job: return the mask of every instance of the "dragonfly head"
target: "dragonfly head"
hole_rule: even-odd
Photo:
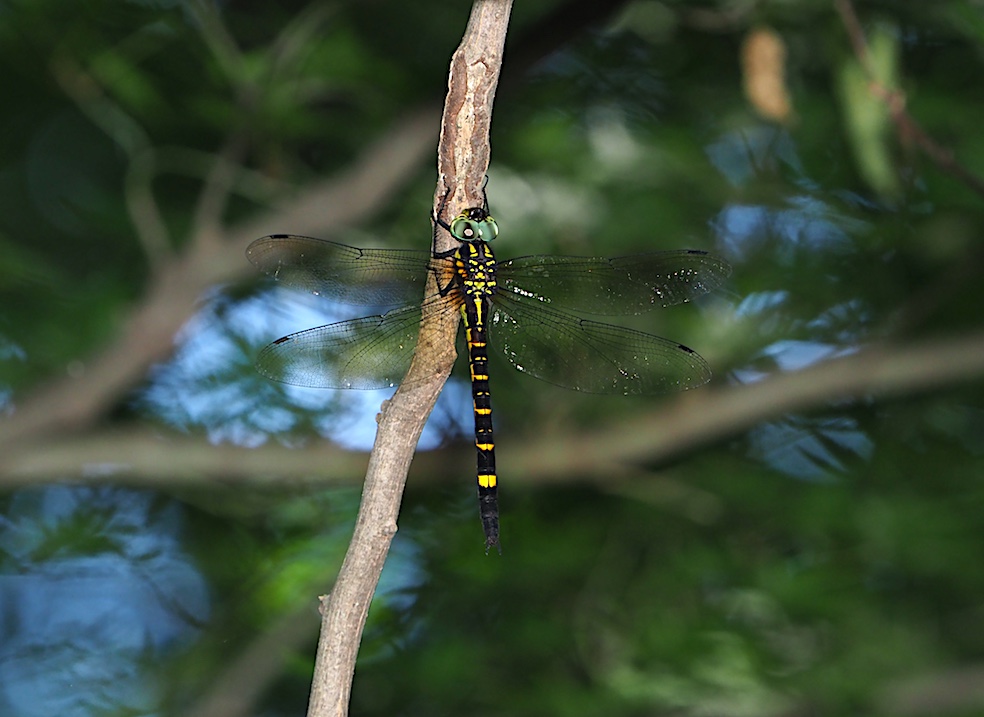
[[[497,237],[498,231],[497,224],[485,208],[475,207],[464,211],[452,220],[449,226],[449,230],[453,237],[459,241],[466,242],[479,240],[490,241]]]

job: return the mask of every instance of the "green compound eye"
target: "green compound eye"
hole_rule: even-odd
[[[490,241],[496,238],[498,231],[497,223],[484,208],[470,208],[460,214],[451,222],[449,231],[457,240],[465,242],[476,241]]]

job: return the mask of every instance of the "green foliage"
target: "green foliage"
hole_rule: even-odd
[[[642,441],[658,402],[575,395],[510,372],[502,362],[491,365],[500,470],[503,556],[483,555],[469,452],[448,450],[411,477],[393,553],[370,616],[353,692],[353,715],[578,715],[981,714],[973,690],[940,698],[941,685],[984,661],[984,522],[984,396],[980,379],[893,396],[828,402],[733,429],[714,444],[597,474],[594,432],[614,425]],[[983,296],[980,191],[924,151],[870,91],[872,79],[904,95],[906,113],[964,169],[984,168],[981,92],[984,25],[975,1],[855,3],[870,51],[871,78],[832,3],[818,0],[748,3],[632,2],[606,25],[581,28],[572,3],[521,3],[515,10],[495,112],[488,194],[501,258],[537,253],[608,255],[690,247],[720,253],[736,266],[730,288],[702,303],[627,319],[631,326],[692,345],[714,366],[716,386],[749,383],[885,340],[903,343],[979,333]],[[155,285],[157,267],[189,246],[202,192],[220,155],[235,166],[221,222],[231,227],[344,170],[412,111],[439,100],[468,11],[467,2],[259,3],[15,0],[0,8],[3,115],[0,136],[0,392],[14,417],[34,386],[83,371]],[[10,598],[0,639],[0,714],[27,709],[15,686],[32,686],[29,715],[184,714],[217,687],[265,630],[282,629],[283,662],[263,661],[259,715],[302,714],[306,702],[317,622],[314,595],[329,591],[354,521],[358,476],[321,464],[306,474],[271,462],[231,461],[190,482],[177,449],[161,460],[158,490],[53,488],[8,492],[0,504],[0,580]],[[317,395],[266,382],[251,370],[256,351],[317,307],[274,296],[258,283],[214,288],[176,342],[176,351],[115,405],[99,429],[147,429],[212,448],[366,443],[379,401],[366,408],[351,391]],[[742,92],[741,46],[749,29],[770,25],[786,43],[785,81],[796,113],[784,127],[759,119]],[[427,248],[434,162],[426,161],[414,182],[342,241],[367,246]],[[583,468],[558,476],[514,457],[574,431],[583,436]],[[469,445],[468,398],[454,388],[435,414],[428,445]],[[132,481],[127,445],[118,457],[82,458],[86,479],[124,486]],[[564,9],[549,29],[568,33],[559,49],[519,67],[543,45],[547,12]],[[309,630],[283,628],[279,620],[308,606]],[[80,478],[58,472],[38,482]]]
[[[866,182],[886,201],[899,197],[900,189],[891,156],[892,129],[891,111],[883,98],[897,91],[898,82],[897,29],[880,27],[872,34],[865,62],[855,59],[846,60],[840,72],[839,84],[841,100],[844,106],[848,128],[858,166]],[[876,86],[883,99],[873,95],[872,88]]]

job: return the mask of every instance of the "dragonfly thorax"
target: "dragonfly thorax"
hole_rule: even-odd
[[[488,297],[496,292],[496,262],[491,249],[485,241],[480,241],[463,242],[454,254],[456,278],[458,285],[466,297]]]

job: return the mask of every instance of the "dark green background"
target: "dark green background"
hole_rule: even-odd
[[[679,400],[579,396],[516,374],[493,363],[504,555],[485,556],[475,508],[468,394],[458,385],[437,408],[429,441],[447,448],[421,455],[411,478],[383,587],[371,610],[354,685],[352,715],[984,715],[984,399],[980,378],[926,390],[819,403],[639,465],[595,468],[593,436],[614,424],[631,433]],[[500,258],[535,253],[614,255],[673,248],[709,249],[735,265],[730,287],[705,301],[629,321],[633,326],[692,345],[714,366],[712,391],[789,371],[886,339],[898,346],[977,333],[982,323],[982,196],[899,134],[861,82],[844,89],[859,70],[841,17],[830,2],[635,2],[606,15],[592,2],[520,2],[514,11],[494,115],[488,190]],[[0,715],[302,715],[305,709],[318,626],[315,596],[328,591],[351,532],[362,474],[359,460],[323,449],[324,440],[364,443],[371,434],[355,426],[354,392],[295,393],[254,374],[251,360],[262,344],[290,330],[291,307],[240,259],[176,338],[177,358],[146,366],[145,376],[84,431],[32,435],[39,457],[66,450],[65,470],[26,478],[7,460],[24,446],[7,445],[0,470]],[[372,143],[421,107],[438,108],[470,3],[433,0],[323,3],[20,0],[0,3],[0,389],[8,427],[41,387],[68,374],[84,383],[86,362],[121,333],[161,267],[186,248],[206,175],[219,151],[233,142],[236,167],[222,226],[234,227],[317,181],[344,176]],[[877,72],[905,93],[908,114],[970,172],[984,168],[984,10],[973,0],[857,3]],[[371,246],[427,248],[436,159],[432,152],[360,226],[328,238]],[[740,48],[750,32],[767,25],[782,37],[795,116],[784,127],[758,117],[743,93]],[[559,478],[514,460],[576,431],[586,467]],[[170,445],[151,473],[128,474],[126,460],[91,462],[85,447],[99,442],[129,456],[137,436]],[[132,207],[141,188],[155,199],[166,240],[156,251],[136,238],[151,220]],[[263,459],[286,445],[298,450],[290,466]],[[358,410],[370,427],[377,401]],[[215,707],[231,696],[242,701],[234,711]]]

